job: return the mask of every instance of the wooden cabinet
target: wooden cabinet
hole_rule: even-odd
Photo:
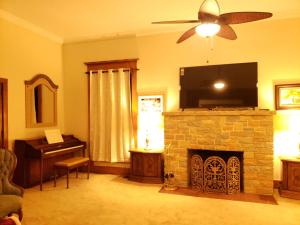
[[[130,151],[131,161],[131,171],[129,177],[130,181],[131,180],[147,183],[163,183],[163,158],[162,153],[161,151],[157,152],[141,150],[132,150]]]
[[[283,165],[282,169],[283,177],[282,183],[279,190],[281,196],[284,197],[296,199],[300,199],[300,159],[296,158],[282,158],[281,160]]]

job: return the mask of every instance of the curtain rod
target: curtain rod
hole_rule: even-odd
[[[98,73],[98,70],[91,70],[84,73],[89,74],[90,74],[90,72],[94,73]],[[133,70],[140,70],[138,69],[132,68],[134,69],[123,69],[123,72],[125,72]],[[110,71],[106,69],[101,71],[104,73],[108,73]],[[116,69],[113,69],[112,72],[117,72],[120,70]]]

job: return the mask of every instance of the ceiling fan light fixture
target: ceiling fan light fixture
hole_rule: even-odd
[[[205,23],[198,25],[196,28],[196,32],[199,36],[206,37],[211,37],[215,35],[219,32],[221,27],[220,26],[219,24],[215,23]]]
[[[195,34],[197,34],[202,37],[211,37],[215,35],[230,40],[236,40],[237,36],[234,30],[230,25],[233,24],[238,24],[261,20],[269,18],[273,15],[269,12],[253,12],[249,11],[243,12],[232,12],[220,14],[220,8],[217,0],[201,0],[203,1],[198,12],[198,18],[193,20],[180,20],[151,22],[157,24],[183,24],[190,23],[197,24],[192,27],[184,32],[177,41],[178,44],[186,40]]]
[[[207,13],[217,16],[221,15],[220,14],[220,8],[218,3],[217,0],[206,0],[201,4],[200,9],[200,10],[198,11]]]

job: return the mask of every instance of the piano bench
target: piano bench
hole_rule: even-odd
[[[87,168],[87,179],[89,179],[90,167],[90,162],[89,158],[85,157],[74,157],[60,161],[54,163],[54,187],[56,187],[56,173],[57,169],[63,169],[67,170],[67,188],[69,188],[69,171],[76,168],[76,178],[78,178],[78,171],[79,167],[86,166]]]

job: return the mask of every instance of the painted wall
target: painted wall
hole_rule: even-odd
[[[87,79],[84,74],[85,70],[83,62],[132,58],[139,58],[138,65],[139,69],[138,76],[138,92],[167,91],[167,111],[173,111],[178,110],[179,96],[179,68],[185,66],[197,66],[211,64],[218,64],[248,62],[258,62],[259,100],[259,107],[273,110],[273,84],[277,83],[300,80],[300,29],[296,29],[300,24],[300,18],[296,19],[277,20],[273,21],[269,20],[246,24],[233,26],[238,36],[237,41],[229,41],[218,37],[214,39],[211,50],[211,44],[208,40],[194,36],[181,44],[176,44],[176,40],[180,37],[181,33],[173,33],[122,39],[69,44],[64,45],[63,51],[64,67],[65,99],[65,123],[66,131],[75,134],[86,140],[88,130],[87,119]],[[295,144],[297,140],[293,139],[292,147],[286,144],[291,140],[280,139],[281,146],[275,145],[275,161],[274,179],[280,179],[280,162],[277,155],[296,151]],[[275,138],[278,139],[278,134],[290,130],[289,125],[278,125],[289,119],[291,112],[279,112],[275,119]],[[298,112],[294,112],[296,119],[300,116]]]
[[[209,60],[209,64],[218,64],[248,62],[258,62],[259,100],[259,107],[264,108],[273,109],[273,81],[279,80],[300,79],[300,66],[299,61],[300,51],[300,30],[294,28],[300,25],[300,19],[293,20],[265,21],[233,26],[237,33],[238,39],[234,41],[229,41],[218,37],[214,39],[213,46],[214,50],[210,50],[210,44],[208,40],[194,36],[179,45],[175,43],[181,34],[177,33],[142,37],[138,38],[139,56],[139,67],[141,70],[139,73],[138,90],[149,89],[156,87],[159,78],[159,87],[168,89],[168,103],[167,107],[168,111],[177,110],[179,101],[179,67],[186,66],[192,66],[207,65],[206,61]]]
[[[172,111],[177,110],[179,106],[179,67],[207,65],[207,60],[212,64],[240,63],[241,62],[258,62],[258,95],[259,108],[274,110],[274,101],[273,84],[296,82],[300,83],[300,29],[294,29],[300,25],[300,18],[274,21],[265,21],[233,26],[239,38],[235,41],[230,41],[219,38],[215,38],[212,45],[214,50],[210,50],[211,43],[207,40],[195,36],[191,38],[179,45],[175,43],[181,34],[179,33],[148,36],[138,38],[139,57],[139,61],[138,86],[139,90],[167,90],[168,95],[167,110]],[[299,154],[300,132],[299,124],[300,122],[300,111],[277,111],[277,115],[274,118],[274,179],[277,180],[281,179],[281,165],[280,156],[293,156]]]
[[[88,134],[88,75],[84,73],[87,71],[86,67],[84,63],[87,62],[102,61],[118,59],[129,59],[138,57],[136,42],[135,37],[125,37],[116,40],[106,39],[108,40],[86,42],[70,44],[65,44],[63,47],[64,82],[65,100],[65,127],[66,133],[74,134],[75,136],[84,140],[87,140]]]
[[[29,80],[35,75],[41,73],[48,75],[52,79],[55,84],[59,85],[58,94],[58,127],[64,132],[63,101],[63,90],[62,67],[62,48],[60,43],[55,42],[12,23],[0,18],[0,77],[8,79],[8,110],[9,148],[12,148],[13,142],[16,139],[24,139],[38,137],[42,136],[45,128],[25,128],[25,86],[24,81]]]

